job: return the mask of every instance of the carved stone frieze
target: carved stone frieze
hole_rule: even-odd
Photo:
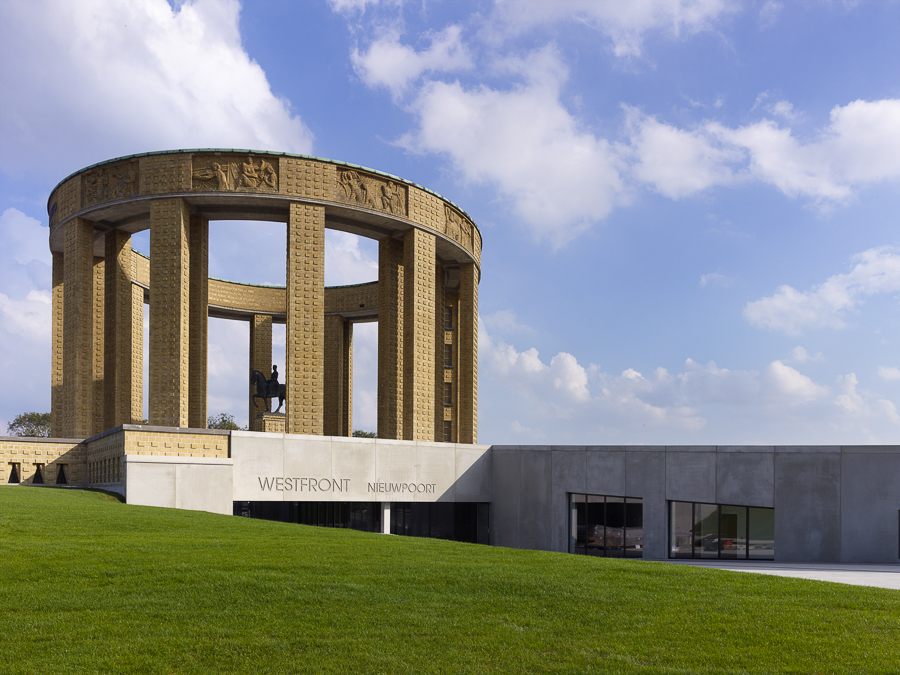
[[[339,185],[338,196],[342,201],[364,207],[383,211],[394,215],[407,216],[407,190],[405,185],[383,178],[350,169],[338,169],[338,181]]]
[[[84,207],[106,202],[134,197],[138,194],[139,182],[139,164],[136,160],[129,162],[100,167],[84,174],[82,187],[83,203]]]
[[[449,205],[445,205],[445,234],[459,243],[468,250],[474,251],[473,233],[474,229],[472,223]]]
[[[192,190],[197,191],[274,192],[278,192],[279,178],[279,169],[278,160],[270,157],[249,155],[199,155],[193,157],[192,176]]]

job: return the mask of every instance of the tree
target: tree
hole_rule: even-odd
[[[40,437],[51,437],[51,413],[26,412],[16,416],[12,422],[8,424],[7,430],[10,435],[15,436]]]
[[[376,438],[376,432],[367,431],[359,429],[354,430],[352,435],[353,437],[372,438]]]
[[[237,430],[246,430],[248,429],[239,427],[234,420],[233,415],[224,412],[217,415],[209,416],[207,426],[210,429]]]

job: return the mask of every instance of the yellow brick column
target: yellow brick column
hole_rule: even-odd
[[[404,234],[404,354],[403,371],[404,391],[403,439],[408,440],[432,441],[434,437],[435,355],[436,342],[435,335],[435,236],[422,230],[412,229]]]
[[[445,292],[444,287],[444,270],[440,264],[435,263],[435,299],[434,322],[435,356],[434,425],[434,442],[444,442],[444,425],[445,417],[444,394],[444,382],[452,377],[452,371],[445,368],[445,357],[444,344],[445,340],[444,319]]]
[[[342,415],[341,426],[339,435],[348,437],[352,436],[353,427],[352,416],[353,349],[353,324],[349,321],[344,321],[343,326],[343,369],[342,396]]]
[[[188,231],[190,214],[187,203],[179,198],[153,200],[150,204],[150,282],[149,389],[149,420],[152,425],[172,427],[186,427],[188,423],[189,309],[189,252]]]
[[[92,296],[93,326],[92,390],[93,394],[91,435],[102,433],[105,429],[104,424],[104,402],[105,394],[104,385],[105,351],[105,262],[103,257],[94,257],[93,262],[93,291]]]
[[[377,437],[387,439],[403,439],[403,393],[404,333],[404,290],[403,241],[386,238],[379,241],[378,325],[377,406]]]
[[[63,415],[61,436],[71,438],[86,438],[91,436],[93,388],[93,223],[76,217],[65,225],[63,300]]]
[[[208,272],[209,224],[208,219],[200,215],[192,215],[190,219],[189,238],[189,268],[190,288],[189,311],[189,379],[188,404],[188,425],[192,428],[206,428],[207,424],[208,331]]]
[[[131,235],[120,230],[114,230],[105,234],[105,314],[104,399],[104,430],[120,425],[132,423],[132,366],[134,333],[132,325],[133,319],[132,258]]]
[[[63,328],[64,284],[64,257],[62,253],[52,253],[52,342],[51,365],[51,436],[56,437],[62,437],[64,429],[62,416],[64,407],[63,372],[63,363],[64,359],[63,340],[64,332]]]
[[[324,337],[324,207],[292,203],[287,228],[287,313],[285,382],[286,386],[286,433],[323,435]]]
[[[131,336],[132,357],[131,362],[131,419],[133,424],[141,424],[143,420],[143,373],[144,351],[144,289],[134,283],[131,288],[131,309],[132,313]],[[132,251],[132,275],[135,256]]]
[[[457,398],[459,402],[458,421],[458,443],[477,443],[477,360],[478,338],[478,294],[479,272],[474,263],[461,264],[459,301],[458,342],[458,379],[459,393]]]
[[[339,315],[330,315],[325,317],[324,382],[324,424],[323,429],[326,436],[342,436],[343,404],[344,361],[343,357],[344,321]]]
[[[258,370],[269,380],[272,370],[272,347],[273,321],[271,315],[253,315],[250,320],[249,367],[248,377],[253,370]],[[254,406],[253,396],[256,392],[256,388],[251,385],[249,397],[249,429],[255,431],[263,431],[257,424],[256,415],[261,412],[265,412],[265,401],[257,400],[258,407]],[[279,376],[283,383],[284,378],[283,374]]]

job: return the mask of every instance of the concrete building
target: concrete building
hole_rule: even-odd
[[[190,509],[316,525],[608,557],[894,563],[900,562],[900,446],[576,446],[489,446],[477,444],[477,296],[482,237],[463,211],[422,187],[371,170],[313,158],[270,153],[200,150],[150,154],[114,160],[74,173],[54,190],[49,203],[53,260],[53,439],[0,438],[0,485],[43,484],[87,485],[117,491],[131,504]],[[272,322],[287,323],[286,414],[257,416],[249,393],[254,431],[206,430],[207,316],[248,321],[250,336],[248,368],[266,373],[272,368]],[[207,278],[208,220],[217,218],[285,221],[288,281],[285,287],[261,287]],[[353,322],[378,320],[378,439],[352,438],[351,398]],[[323,282],[323,228],[333,227],[379,239],[379,280],[368,284],[326,289]],[[150,302],[150,426],[141,422],[143,303]],[[130,234],[150,227],[150,259],[130,251]]]

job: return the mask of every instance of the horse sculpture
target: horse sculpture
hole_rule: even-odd
[[[286,397],[286,389],[285,384],[281,384],[276,381],[269,381],[259,370],[252,370],[250,378],[250,385],[256,387],[256,393],[252,397],[254,406],[258,409],[259,407],[256,402],[257,397],[265,400],[265,412],[271,412],[271,399],[277,397],[279,400],[279,405],[276,413],[280,412]]]

